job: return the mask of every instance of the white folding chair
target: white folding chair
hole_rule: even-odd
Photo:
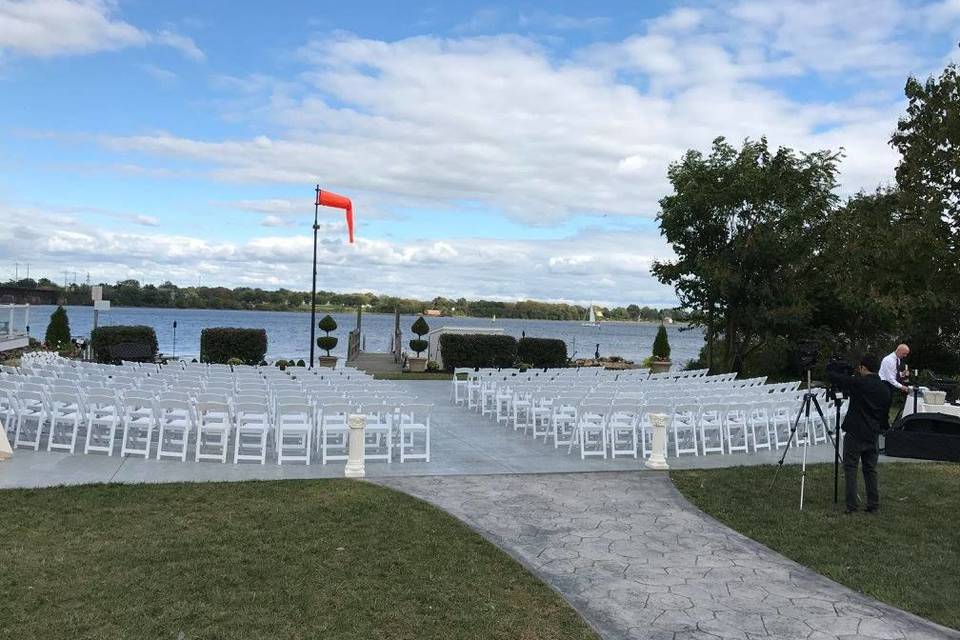
[[[310,463],[313,427],[313,408],[309,404],[301,402],[280,404],[277,410],[276,427],[276,443],[278,464],[282,465],[285,461]]]
[[[408,460],[419,460],[430,461],[430,425],[432,405],[428,404],[410,404],[399,407],[400,426],[399,424],[400,436],[399,446],[400,450],[400,462],[402,463]],[[423,448],[421,452],[416,451],[416,442],[418,434],[423,436]]]
[[[639,417],[639,409],[636,403],[630,402],[616,402],[611,406],[607,424],[611,458],[615,459],[618,455],[636,458],[638,449],[637,428]]]
[[[42,391],[28,390],[21,390],[17,396],[17,407],[16,428],[14,443],[14,448],[23,445],[39,451],[44,426],[50,415],[46,397]]]
[[[234,464],[237,464],[240,460],[255,461],[265,464],[266,459],[268,438],[270,431],[270,413],[266,403],[244,402],[235,403],[236,421],[236,432],[234,452]]]
[[[672,425],[675,455],[678,457],[683,454],[693,453],[695,456],[699,455],[697,434],[701,411],[700,405],[696,403],[682,403],[674,406]]]
[[[157,403],[157,417],[159,425],[158,436],[157,461],[165,456],[176,457],[185,462],[187,458],[188,449],[191,433],[195,427],[195,420],[193,406],[189,401],[175,398],[161,398]]]
[[[124,394],[123,403],[123,432],[121,442],[121,457],[128,455],[142,455],[145,459],[149,457],[153,433],[157,422],[155,400],[151,392],[143,393],[128,392]]]
[[[598,456],[607,459],[607,437],[606,420],[610,410],[610,403],[603,400],[597,401],[585,400],[580,404],[576,426],[576,436],[568,446],[568,453],[572,450],[573,443],[577,443],[580,449],[580,455],[581,459],[591,456]]]
[[[364,431],[364,460],[384,460],[391,464],[392,460],[393,429],[395,414],[397,409],[396,405],[390,404],[375,403],[362,405],[360,412],[366,415],[366,425]]]
[[[724,428],[726,435],[728,453],[742,452],[747,453],[749,449],[749,417],[750,405],[743,403],[734,403],[728,405],[724,413]]]
[[[233,420],[229,405],[225,402],[198,402],[196,406],[197,416],[197,433],[195,455],[195,461],[208,460],[215,460],[225,463],[228,455],[229,443]]]
[[[84,409],[79,392],[59,391],[53,393],[49,396],[50,416],[50,430],[47,447],[47,451],[60,450],[74,452],[78,435],[79,428],[84,416]]]
[[[725,454],[724,441],[725,437],[724,426],[724,415],[726,411],[725,404],[718,402],[711,402],[702,405],[700,420],[700,442],[704,456],[714,452]]]
[[[86,437],[84,453],[99,452],[112,456],[117,429],[122,415],[122,407],[115,394],[105,391],[88,393],[86,399]]]
[[[319,445],[322,464],[326,464],[328,460],[346,460],[348,456],[348,442],[349,434],[348,417],[354,410],[353,406],[346,402],[324,404],[321,408],[319,419]]]

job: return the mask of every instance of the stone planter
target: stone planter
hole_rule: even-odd
[[[318,365],[321,367],[331,368],[335,368],[336,364],[339,358],[335,356],[318,356]]]
[[[650,365],[651,373],[662,373],[670,371],[672,363],[671,361],[663,361],[653,360]]]
[[[427,367],[428,359],[424,357],[409,357],[407,361],[410,372],[425,372]]]

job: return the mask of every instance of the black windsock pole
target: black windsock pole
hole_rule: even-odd
[[[311,306],[310,350],[310,363],[309,368],[312,369],[314,365],[315,334],[316,326],[316,289],[317,267],[317,239],[319,226],[318,225],[318,213],[321,189],[316,184],[315,214],[315,218],[313,226],[313,250],[312,273]]]

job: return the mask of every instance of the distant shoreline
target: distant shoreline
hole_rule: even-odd
[[[130,310],[139,309],[157,311],[171,311],[252,312],[277,313],[308,313],[311,309],[243,309],[199,307],[177,307],[167,306],[159,307],[137,306],[112,306],[110,310]],[[433,316],[423,315],[428,322],[449,319],[471,319],[487,321],[493,324],[500,321],[572,322],[578,323],[587,321],[574,319],[530,318],[500,317],[494,319],[488,316],[465,316],[455,315]],[[604,320],[597,322],[601,325],[660,325],[658,320]],[[356,315],[356,308],[338,308],[317,306],[317,313],[328,313],[351,314]],[[392,316],[393,312],[364,311],[362,315]],[[682,321],[675,321],[664,326],[688,327],[691,323]],[[75,308],[81,308],[93,310],[93,305],[64,305],[66,309]],[[58,305],[29,305],[33,307],[54,307]],[[402,313],[401,316],[414,317],[422,314],[413,314]],[[100,313],[111,313],[108,311]]]

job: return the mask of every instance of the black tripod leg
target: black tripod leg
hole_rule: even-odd
[[[805,394],[803,402],[791,428],[790,434],[783,453],[777,464],[778,465],[773,478],[769,487],[772,489],[776,481],[795,436],[799,421],[804,414],[809,412],[809,406],[810,398],[809,394]]]

